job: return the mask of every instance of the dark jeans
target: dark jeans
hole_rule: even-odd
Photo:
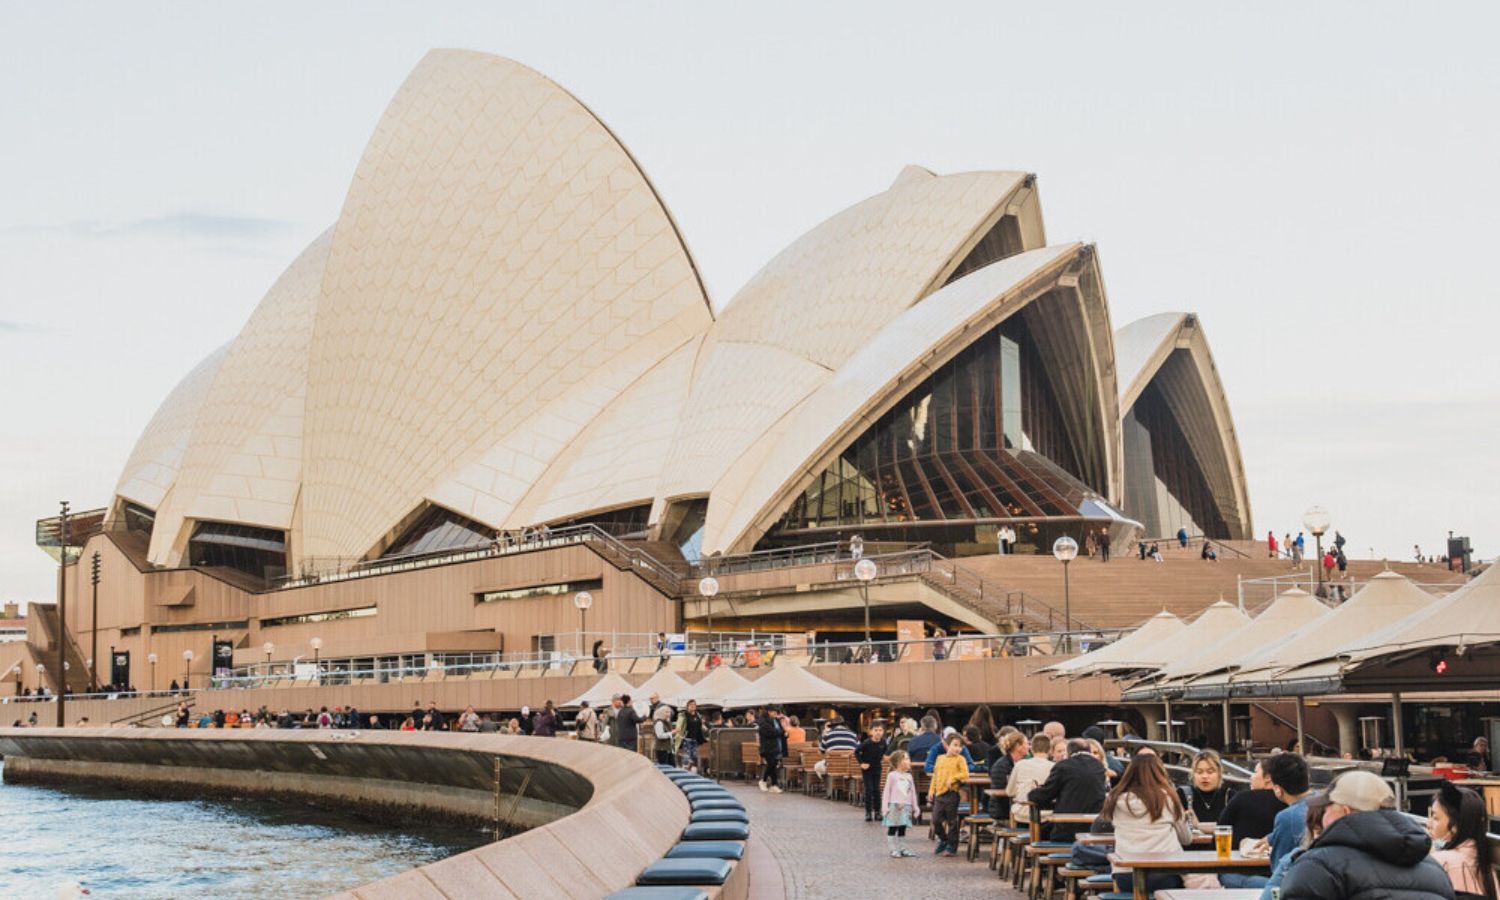
[[[766,754],[762,753],[763,767],[763,780],[767,782],[768,786],[778,786],[779,772],[781,762],[781,758],[779,754]]]
[[[880,772],[879,767],[873,766],[869,769],[862,772],[864,799],[864,808],[866,813],[880,815],[882,803],[882,793],[879,780]]]
[[[960,793],[954,789],[934,797],[932,805],[933,825],[938,842],[956,848],[960,831],[959,813]]]

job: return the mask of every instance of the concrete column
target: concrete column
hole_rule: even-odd
[[[1336,720],[1338,732],[1338,748],[1341,753],[1358,754],[1360,737],[1358,727],[1357,709],[1355,705],[1344,703],[1330,703],[1325,705],[1331,712]]]
[[[1155,705],[1147,705],[1140,708],[1144,719],[1145,731],[1142,737],[1147,740],[1161,740],[1160,724],[1162,721],[1161,708]]]

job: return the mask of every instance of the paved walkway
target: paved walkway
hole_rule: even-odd
[[[830,801],[793,792],[775,795],[761,793],[753,784],[723,783],[745,805],[751,820],[751,833],[781,868],[783,894],[788,898],[844,898],[864,896],[1022,899],[985,864],[986,854],[969,864],[962,853],[952,859],[934,857],[925,824],[908,830],[908,847],[920,855],[909,859],[893,859],[888,855],[884,828],[877,823],[864,823],[862,810],[843,801]],[[756,889],[756,879],[752,876],[752,899],[759,900],[767,896]]]

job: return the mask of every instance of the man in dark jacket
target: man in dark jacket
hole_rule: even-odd
[[[624,695],[620,697],[621,705],[615,714],[611,728],[613,742],[618,746],[633,752],[638,751],[638,728],[640,717],[633,706],[629,695]]]
[[[1067,742],[1068,756],[1054,765],[1045,782],[1031,791],[1027,799],[1037,809],[1050,810],[1056,813],[1099,813],[1107,793],[1107,786],[1104,766],[1092,756],[1090,746],[1086,739],[1074,738]],[[1051,824],[1046,837],[1048,841],[1072,843],[1078,833],[1088,831],[1088,826],[1066,823]]]
[[[890,745],[885,736],[883,722],[877,721],[871,724],[868,737],[860,743],[855,752],[855,757],[861,768],[865,813],[865,821],[870,822],[880,818],[883,795],[881,781],[882,763]]]
[[[1333,783],[1328,792],[1329,804],[1323,815],[1323,834],[1289,864],[1281,883],[1281,897],[1285,900],[1406,900],[1453,897],[1453,887],[1442,867],[1429,856],[1432,842],[1421,825],[1390,807],[1394,799],[1388,784],[1373,772],[1355,770],[1343,773]]]
[[[762,760],[764,774],[759,782],[760,790],[772,793],[782,793],[778,783],[779,771],[785,743],[785,729],[782,712],[774,707],[769,707],[757,719],[759,750]]]

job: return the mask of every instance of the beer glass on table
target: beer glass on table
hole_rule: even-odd
[[[1230,825],[1217,825],[1214,830],[1214,841],[1217,858],[1222,860],[1229,859],[1232,854],[1233,833]]]

